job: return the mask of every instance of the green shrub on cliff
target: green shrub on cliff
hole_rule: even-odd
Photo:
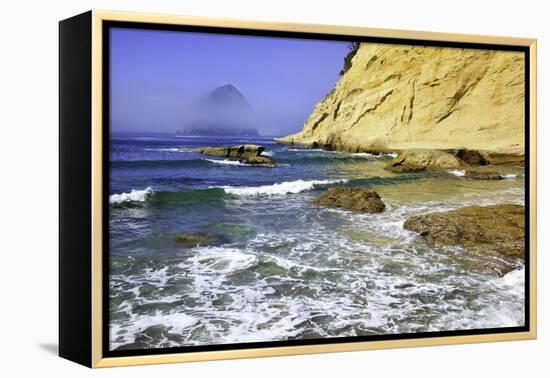
[[[356,54],[359,48],[360,43],[358,42],[353,42],[349,44],[348,49],[349,50],[347,54],[344,58],[344,65],[342,69],[339,74],[342,75],[349,70],[353,58]]]

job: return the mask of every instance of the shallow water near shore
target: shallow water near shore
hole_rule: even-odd
[[[505,203],[524,204],[524,169],[519,167],[499,166],[498,171],[507,176],[505,180],[485,181],[464,179],[457,171],[434,174],[396,174],[382,169],[393,156],[331,152],[273,144],[270,138],[216,138],[118,134],[111,136],[110,235],[110,349],[134,349],[334,337],[523,326],[524,322],[524,268],[520,263],[508,262],[514,270],[500,278],[490,270],[494,257],[477,255],[458,247],[435,247],[427,244],[415,234],[403,229],[402,224],[410,216],[427,212],[448,210],[465,206]],[[382,214],[364,214],[316,207],[311,202],[328,187],[341,185],[373,188],[388,206]],[[179,148],[244,144],[260,144],[266,147],[266,155],[275,160],[275,167],[253,167],[234,161],[208,157],[192,152],[178,152]],[[187,248],[174,242],[174,235],[188,232],[205,232],[216,237],[212,245]]]

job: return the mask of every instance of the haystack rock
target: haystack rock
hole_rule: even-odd
[[[247,100],[237,88],[231,84],[226,84],[213,90],[193,103],[186,112],[186,118],[184,122],[184,126],[175,132],[179,135],[204,136],[232,136],[253,137],[259,135],[254,125],[255,123],[252,109]]]

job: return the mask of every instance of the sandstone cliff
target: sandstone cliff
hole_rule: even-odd
[[[351,66],[341,77],[333,89],[316,107],[304,125],[303,131],[277,140],[282,143],[295,143],[311,145],[325,145],[329,148],[348,151],[391,151],[415,148],[433,148],[440,149],[463,148],[522,154],[524,149],[524,53],[468,49],[362,43],[351,61]]]

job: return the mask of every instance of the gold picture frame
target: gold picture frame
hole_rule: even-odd
[[[535,339],[537,334],[536,223],[537,208],[536,99],[536,62],[537,44],[535,39],[412,31],[345,26],[265,22],[182,16],[93,10],[60,23],[60,57],[61,91],[69,91],[74,82],[84,83],[82,89],[83,96],[60,94],[61,136],[61,177],[62,195],[66,199],[61,204],[61,239],[65,240],[68,232],[89,234],[89,242],[72,240],[60,244],[60,356],[94,368],[199,361],[370,350],[396,348]],[[206,27],[272,32],[306,33],[427,41],[518,46],[525,48],[528,56],[529,122],[529,192],[525,194],[529,199],[529,243],[528,312],[528,331],[519,332],[414,338],[337,343],[317,343],[309,345],[263,347],[248,349],[216,350],[185,353],[150,354],[116,357],[104,357],[103,309],[106,303],[103,273],[105,254],[103,248],[104,196],[105,190],[103,176],[106,165],[103,148],[104,135],[103,131],[104,113],[103,83],[105,62],[103,54],[104,23],[118,22]],[[89,128],[84,128],[79,137],[90,146],[83,153],[89,153],[90,168],[83,173],[88,178],[81,185],[89,186],[89,201],[85,203],[90,218],[88,223],[78,225],[71,221],[70,204],[78,200],[78,194],[70,194],[70,189],[63,189],[64,182],[78,167],[64,166],[70,152],[78,153],[66,146],[74,136],[63,137],[69,122],[89,120]],[[80,49],[88,49],[90,54],[79,58],[88,63],[89,77],[82,77],[82,72],[63,78],[69,59],[73,59]],[[80,105],[85,111],[75,115],[69,111],[74,101],[80,101]],[[88,251],[84,258],[71,257],[79,246]],[[79,317],[79,310],[90,314],[73,324],[70,320]],[[82,304],[78,310],[73,298],[79,296]],[[80,343],[85,344],[79,352],[73,351]],[[78,40],[78,32],[84,33],[83,40]],[[74,129],[66,133],[78,133]],[[70,227],[80,227],[77,231]]]

